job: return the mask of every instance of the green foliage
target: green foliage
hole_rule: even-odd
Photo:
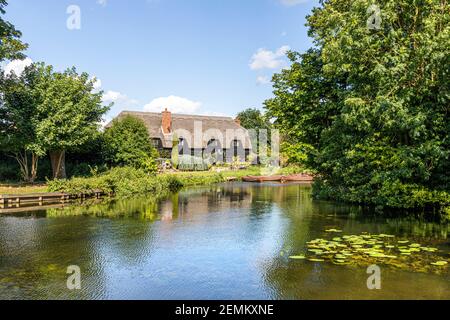
[[[27,49],[27,45],[20,41],[21,32],[15,29],[14,25],[9,22],[4,20],[2,17],[5,13],[5,8],[7,4],[7,0],[0,0],[0,62],[4,61],[5,59],[10,60],[18,59],[22,59],[25,57],[22,52]]]
[[[237,117],[240,120],[241,126],[248,130],[253,129],[257,131],[262,130],[270,130],[271,128],[271,124],[265,116],[261,111],[255,108],[249,108],[239,113]]]
[[[115,119],[110,127],[106,131],[104,135],[104,148],[106,160],[113,165],[120,166],[131,166],[137,168],[141,168],[148,172],[157,172],[157,165],[155,161],[158,156],[157,151],[153,148],[148,131],[143,121],[137,118],[130,116],[126,116],[120,119]]]
[[[285,141],[281,143],[280,152],[282,156],[282,165],[295,165],[307,163],[308,156],[308,152],[311,150],[311,146],[306,144],[298,143],[294,143]]]
[[[95,190],[101,190],[107,193],[115,194],[119,197],[125,198],[140,195],[156,193],[162,192],[165,187],[161,182],[157,180],[156,176],[149,175],[142,170],[129,167],[116,167],[105,173],[89,178],[73,178],[69,180],[56,180],[48,182],[48,190],[51,192],[66,192],[72,194],[77,194],[94,191]]]
[[[242,127],[249,130],[250,136],[253,146],[253,152],[258,155],[265,155],[270,152],[271,137],[271,133],[272,125],[266,115],[259,110],[255,108],[248,108],[238,114],[237,118],[240,122]],[[260,138],[266,140],[266,145],[260,145]],[[255,159],[252,159],[252,163]]]
[[[3,152],[8,152],[13,154],[24,150],[38,153],[43,156],[44,152],[39,146],[35,144],[36,139],[35,120],[34,116],[37,111],[37,102],[33,97],[32,89],[35,83],[35,78],[33,73],[29,68],[19,76],[14,74],[6,76],[3,73],[0,78],[0,90],[2,97],[0,105],[0,117],[2,120],[0,123],[0,145]]]
[[[71,194],[89,193],[95,190],[101,190],[107,193],[115,194],[119,198],[129,198],[148,195],[158,196],[170,192],[175,192],[184,187],[202,185],[207,185],[224,182],[230,177],[239,178],[248,175],[260,175],[260,168],[254,167],[247,170],[220,172],[199,172],[155,175],[149,174],[143,170],[130,167],[116,167],[106,172],[100,173],[92,172],[92,177],[85,178],[77,177],[67,180],[56,180],[48,181],[48,192],[65,192]]]
[[[192,185],[217,182],[223,181],[223,179],[217,179],[206,178],[199,176],[193,178],[189,176],[165,175],[156,176],[146,173],[144,170],[131,167],[116,167],[104,173],[99,174],[89,178],[74,178],[67,180],[58,180],[48,181],[48,192],[65,192],[71,194],[89,193],[95,190],[101,190],[106,193],[115,195],[120,198],[128,198],[150,194],[159,195],[169,192],[174,192],[186,185]]]
[[[63,72],[54,72],[52,66],[46,66],[42,64],[35,64],[34,72],[37,78],[37,82],[33,89],[34,98],[37,100],[37,111],[35,120],[37,140],[45,149],[50,151],[61,150],[75,150],[93,139],[97,135],[100,123],[104,114],[109,110],[110,106],[102,106],[102,92],[94,92],[94,80],[90,78],[87,73],[78,74],[75,68],[69,69]]]
[[[2,75],[0,82],[0,90],[4,96],[0,105],[0,116],[2,120],[0,124],[0,145],[3,150],[14,155],[19,163],[24,177],[28,177],[29,167],[28,154],[31,154],[31,176],[28,180],[35,180],[38,158],[43,156],[48,152],[63,152],[67,150],[74,151],[95,140],[98,135],[99,124],[103,115],[109,108],[102,105],[102,93],[94,92],[94,82],[86,73],[78,74],[74,68],[61,73],[53,71],[53,67],[42,64],[35,64],[27,68],[19,77],[14,74],[6,76]],[[66,167],[60,163],[60,168]]]
[[[319,197],[398,208],[444,208],[450,205],[448,194],[450,189],[448,170],[450,166],[450,123],[449,118],[450,94],[447,68],[450,64],[450,12],[446,3],[438,0],[423,1],[389,0],[379,1],[382,21],[381,30],[368,30],[367,25],[367,9],[373,2],[366,0],[358,0],[350,2],[344,0],[322,1],[322,6],[313,10],[312,15],[308,17],[309,33],[314,40],[316,46],[303,54],[291,52],[289,56],[292,66],[273,77],[275,98],[265,102],[268,112],[284,135],[291,137],[295,141],[311,146],[307,153],[307,165],[321,174],[315,186],[315,194]]]
[[[89,164],[85,163],[78,163],[80,164],[69,165],[71,166],[68,165],[69,176],[78,177],[87,177],[91,176],[92,170],[91,166]]]

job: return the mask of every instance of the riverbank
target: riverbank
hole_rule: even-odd
[[[167,192],[176,191],[183,187],[206,185],[234,180],[240,180],[245,176],[259,176],[265,174],[260,167],[250,167],[243,170],[236,170],[224,169],[220,171],[196,172],[178,172],[166,173],[155,175],[149,175],[142,171],[131,168],[115,168],[107,172],[92,177],[82,178],[77,177],[66,180],[58,180],[34,185],[18,184],[0,184],[0,194],[17,195],[52,192],[64,192],[70,194],[79,194],[88,192],[92,190],[101,190],[107,193],[113,193],[117,196],[127,198],[152,193],[162,194]],[[296,173],[302,173],[305,171],[299,167],[288,167],[280,169],[277,173],[286,175]]]

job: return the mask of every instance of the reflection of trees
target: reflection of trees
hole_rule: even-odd
[[[1,274],[0,297],[6,293],[7,298],[14,293],[9,284],[19,287],[16,298],[100,298],[88,295],[95,293],[105,293],[104,287],[107,285],[108,261],[103,260],[105,256],[119,260],[118,264],[125,268],[139,262],[143,255],[148,254],[145,250],[151,250],[152,232],[152,222],[158,217],[159,203],[156,199],[138,199],[134,200],[121,200],[67,207],[63,209],[51,209],[46,212],[47,219],[2,219],[0,225],[0,270]],[[68,265],[78,265],[82,269],[84,290],[75,293],[67,291],[66,284],[67,277],[66,272]],[[39,296],[28,296],[29,292],[39,293]],[[111,218],[101,220],[91,218]],[[1,272],[2,268],[8,272]]]
[[[114,200],[86,206],[74,206],[66,208],[62,210],[53,210],[47,213],[49,217],[73,216],[84,216],[102,218],[110,218],[102,222],[102,229],[97,235],[95,250],[98,250],[98,254],[102,255],[104,251],[107,251],[109,256],[120,261],[117,262],[125,268],[140,262],[143,256],[151,253],[142,251],[152,250],[151,244],[153,240],[152,223],[156,220],[161,217],[160,213],[165,214],[166,204],[169,200],[162,201],[154,198],[138,198],[140,199]]]
[[[139,198],[137,199],[101,201],[99,202],[87,202],[81,205],[75,205],[66,207],[62,209],[51,209],[47,210],[47,217],[50,218],[64,217],[83,216],[87,216],[103,218],[122,218],[126,217],[131,218],[137,218],[152,221],[156,219],[159,208],[159,200],[152,198]]]
[[[284,282],[294,275],[289,268],[289,266],[284,263],[288,256],[300,248],[302,248],[307,241],[310,234],[310,219],[306,219],[306,217],[314,214],[314,210],[311,199],[311,190],[309,186],[297,185],[293,185],[282,188],[278,188],[272,189],[274,193],[273,198],[282,215],[288,221],[284,225],[284,230],[280,231],[282,235],[281,244],[278,251],[275,254],[270,262],[265,265],[263,271],[266,284],[271,290],[276,298],[282,295],[289,295],[290,287],[283,287],[290,282]],[[314,269],[305,271],[295,276],[302,276],[293,283],[307,285],[309,281],[314,280],[315,275]]]

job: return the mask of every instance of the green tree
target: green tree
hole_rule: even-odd
[[[248,108],[238,114],[237,118],[240,120],[241,126],[248,130],[252,129],[257,131],[262,130],[271,130],[271,123],[267,119],[263,113],[259,110],[255,108]]]
[[[46,66],[41,63],[35,65],[38,79],[33,90],[33,95],[37,102],[36,113],[34,118],[36,134],[36,140],[43,148],[49,152],[53,170],[54,178],[66,178],[65,161],[65,151],[75,151],[94,139],[98,133],[102,117],[111,106],[102,106],[102,92],[95,92],[94,87],[95,80],[89,78],[87,73],[78,74],[75,68],[69,69],[63,72],[54,72],[52,66]]]
[[[70,69],[64,72],[54,72],[52,67],[39,63],[26,68],[22,75],[2,75],[1,81],[2,104],[0,104],[0,130],[1,136],[0,143],[5,150],[13,154],[19,163],[25,180],[32,181],[36,178],[38,158],[49,151],[53,170],[54,178],[65,178],[65,151],[75,151],[94,139],[99,134],[99,124],[103,115],[109,108],[101,105],[102,92],[94,92],[94,81],[85,73],[78,75],[75,69]],[[29,169],[29,157],[27,153],[31,153],[31,169]]]
[[[2,95],[2,102],[0,105],[0,146],[3,152],[13,156],[17,161],[20,167],[21,175],[26,182],[32,182],[36,179],[38,166],[38,159],[45,154],[45,150],[37,143],[34,117],[36,113],[36,101],[33,97],[33,88],[36,82],[34,69],[30,66],[19,76],[13,74],[6,76],[2,74],[0,80],[0,91]]]
[[[272,125],[264,113],[259,110],[255,108],[248,108],[238,114],[237,118],[240,122],[241,126],[248,130],[249,130],[252,143],[257,148],[253,149],[258,156],[258,161],[263,162],[268,161],[267,156],[269,152],[269,147],[271,143],[271,133]],[[265,145],[260,145],[261,139],[264,139],[266,143]]]
[[[391,207],[410,208],[435,206],[444,207],[449,205],[449,184],[448,169],[450,165],[449,137],[450,127],[449,117],[450,95],[448,76],[450,61],[450,10],[446,1],[436,0],[378,0],[381,11],[379,28],[367,28],[372,2],[367,0],[357,0],[350,2],[342,0],[321,1],[322,6],[313,10],[312,15],[308,17],[309,34],[314,40],[315,47],[303,54],[288,53],[293,66],[274,76],[275,98],[266,101],[266,107],[278,128],[298,141],[313,146],[308,153],[308,164],[320,173],[320,178],[315,185],[315,196]]]
[[[4,20],[2,17],[5,13],[5,8],[7,4],[7,0],[0,0],[0,62],[4,61],[5,59],[10,60],[18,59],[22,59],[25,57],[22,53],[28,46],[20,41],[21,32],[15,29],[14,25],[9,22]]]
[[[156,149],[152,145],[148,131],[143,121],[133,116],[127,116],[113,120],[111,126],[107,128],[104,134],[104,138],[105,146],[104,145],[105,158],[110,164],[117,166],[130,166],[144,169],[148,172],[154,172],[157,168],[155,160],[158,156]]]

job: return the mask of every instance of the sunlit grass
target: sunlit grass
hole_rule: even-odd
[[[47,188],[46,185],[17,185],[19,184],[11,185],[4,185],[0,184],[0,194],[6,194],[13,195],[20,194],[41,193],[47,192]]]

